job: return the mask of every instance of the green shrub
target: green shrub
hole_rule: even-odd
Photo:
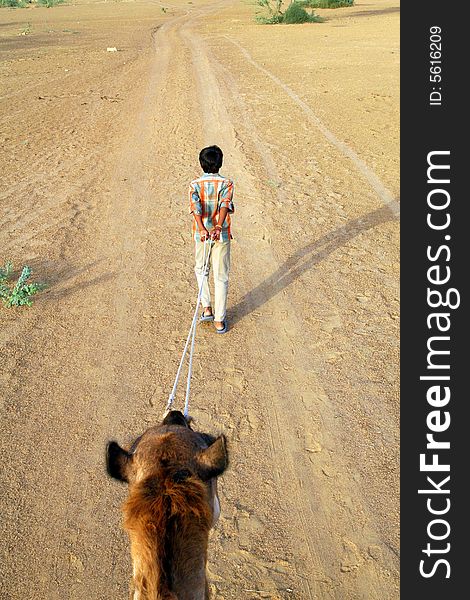
[[[302,7],[309,8],[334,8],[349,7],[354,5],[354,0],[296,0]]]
[[[294,1],[289,6],[283,16],[283,23],[290,24],[297,24],[309,22],[318,22],[319,18],[313,14],[309,14],[298,2]]]
[[[35,4],[39,6],[44,6],[49,8],[55,6],[64,2],[66,0],[0,0],[0,7],[7,7],[20,8],[25,7],[29,5]]]
[[[288,7],[284,14],[281,10],[282,0],[257,0],[257,4],[268,10],[268,16],[260,15],[256,16],[256,21],[263,24],[281,24],[279,23],[290,24],[312,22],[321,22],[323,19],[314,14],[313,12],[309,13],[305,10],[305,7],[310,7],[310,3],[315,0],[294,0]]]
[[[27,2],[26,0],[0,0],[0,7],[11,7],[18,8],[26,6]]]
[[[278,16],[282,14],[281,8],[283,0],[256,0],[256,3],[267,10],[270,16],[269,18]]]
[[[18,280],[14,284],[9,281],[13,272],[13,264],[8,260],[4,268],[0,268],[0,297],[3,301],[6,307],[19,306],[25,305],[32,306],[32,299],[30,298],[46,287],[44,283],[27,283],[32,274],[32,269],[28,266],[24,266]]]
[[[4,267],[0,269],[0,283],[3,283],[9,280],[13,271],[13,265],[11,261],[7,261]]]
[[[269,17],[259,16],[256,17],[256,21],[262,24],[278,24],[283,22],[283,18],[284,18],[282,14],[281,14]]]
[[[36,0],[38,5],[44,6],[48,8],[55,6],[64,2],[64,0]]]

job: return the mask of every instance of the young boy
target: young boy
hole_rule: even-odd
[[[190,212],[193,216],[193,238],[195,242],[195,272],[199,287],[204,280],[202,291],[202,301],[203,311],[200,321],[214,321],[216,332],[222,334],[227,331],[226,314],[226,309],[230,264],[231,219],[229,214],[234,213],[233,198],[233,182],[219,174],[223,159],[222,150],[217,146],[210,146],[200,150],[199,161],[204,174],[190,183],[189,192]],[[214,302],[214,311],[213,313],[208,281],[210,265],[204,274],[204,242],[209,239],[213,241],[210,261],[213,271],[215,293]]]

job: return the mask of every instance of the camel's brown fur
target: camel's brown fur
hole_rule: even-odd
[[[122,449],[114,442],[108,444],[107,460],[109,474],[129,483],[129,496],[124,506],[124,526],[130,536],[134,573],[134,600],[179,600],[208,598],[208,588],[205,573],[209,530],[214,520],[215,479],[227,466],[226,442],[223,435],[216,439],[193,431],[180,412],[174,411],[159,426],[149,429],[134,443],[129,452]]]

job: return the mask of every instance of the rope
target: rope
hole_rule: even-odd
[[[186,391],[184,411],[184,416],[188,417],[189,403],[190,384],[192,373],[193,356],[195,344],[195,337],[198,318],[198,312],[201,301],[203,288],[208,269],[213,242],[207,238],[204,243],[203,266],[203,274],[199,288],[196,306],[191,325],[184,348],[177,372],[171,393],[170,394],[164,414],[165,417],[169,412],[175,399],[178,384],[184,360],[191,340],[191,347],[189,357]]]

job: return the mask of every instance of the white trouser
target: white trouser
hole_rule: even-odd
[[[212,306],[208,278],[211,266],[213,271],[215,297],[214,308],[214,320],[218,322],[224,321],[226,317],[226,310],[228,287],[230,264],[230,241],[220,242],[222,241],[215,242],[212,247],[210,262],[205,274],[204,273],[204,242],[195,241],[195,272],[199,287],[204,279],[202,290],[201,304],[204,308]],[[208,252],[208,244],[205,251]]]

